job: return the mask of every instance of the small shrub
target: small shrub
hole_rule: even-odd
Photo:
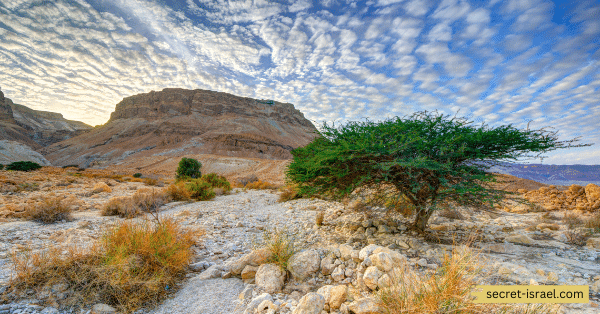
[[[133,177],[135,178],[139,178],[143,175],[140,173],[136,173],[132,175],[134,176]]]
[[[157,186],[159,184],[158,181],[158,180],[150,178],[144,178],[143,181],[146,185],[153,186]]]
[[[597,212],[591,217],[585,221],[585,227],[587,228],[591,228],[594,233],[600,233],[600,212]]]
[[[104,182],[100,182],[96,184],[95,184],[91,192],[93,194],[95,194],[103,192],[110,193],[112,192],[112,189]]]
[[[281,193],[279,196],[278,202],[284,202],[295,199],[300,198],[299,191],[298,187],[294,185],[287,185],[281,188],[280,189]]]
[[[296,245],[297,242],[295,236],[284,229],[273,228],[275,229],[266,229],[261,240],[256,243],[255,246],[265,247],[269,250],[270,256],[267,262],[276,264],[283,269],[287,269],[287,261],[298,251]]]
[[[577,246],[584,246],[591,235],[589,233],[582,230],[568,230],[564,233],[567,239],[566,243],[571,244]]]
[[[252,174],[252,175],[240,178],[236,180],[237,184],[241,186],[241,187],[245,187],[248,183],[252,183],[257,181],[259,180],[255,174]]]
[[[199,179],[193,179],[186,183],[186,187],[190,192],[192,198],[200,201],[209,200],[215,197],[215,193],[212,188],[212,186],[208,183]]]
[[[102,216],[111,216],[115,215],[119,216],[123,218],[132,218],[138,215],[138,210],[132,201],[131,197],[114,197],[109,200],[102,208]]]
[[[568,212],[564,214],[562,221],[567,225],[569,229],[573,229],[579,226],[583,225],[583,221],[578,213]]]
[[[137,192],[129,197],[119,197],[111,198],[103,207],[102,214],[106,216],[117,215],[123,218],[132,218],[144,213],[154,213],[158,212],[159,208],[170,201],[170,193],[167,191],[156,191],[153,189],[146,188],[135,191]]]
[[[439,212],[439,216],[447,218],[453,220],[463,220],[466,218],[456,209],[447,207],[445,208]]]
[[[218,175],[214,173],[211,173],[201,176],[201,180],[208,183],[214,188],[220,188],[224,191],[230,191],[231,189],[231,185],[229,181],[223,176]]]
[[[53,223],[64,220],[66,221],[71,220],[72,207],[74,203],[73,199],[54,196],[48,196],[43,198],[40,202],[26,205],[23,215],[24,218],[48,224],[49,223]]]
[[[201,176],[200,168],[203,167],[201,163],[195,159],[189,158],[182,158],[179,163],[176,172],[176,179],[195,178],[200,178]]]
[[[324,218],[324,211],[320,210],[322,211],[318,211],[315,217],[315,223],[317,226],[321,226],[323,224]]]
[[[186,184],[183,182],[179,182],[172,184],[167,187],[167,192],[171,198],[175,201],[189,201],[191,198],[191,192],[186,188]]]
[[[25,171],[31,171],[36,170],[42,168],[42,166],[34,162],[28,161],[17,161],[19,162],[14,162],[6,166],[6,170]]]
[[[0,164],[0,170],[3,170],[4,169],[4,165],[2,164]]]
[[[276,186],[268,182],[260,180],[257,181],[248,183],[245,186],[245,188],[250,189],[274,189],[277,187]]]
[[[17,254],[12,256],[14,271],[16,275],[11,281],[8,289],[13,292],[20,293],[31,290],[36,291],[49,290],[56,284],[66,284],[70,292],[65,299],[58,300],[61,306],[72,306],[80,308],[98,303],[105,303],[115,307],[122,313],[132,313],[141,307],[155,305],[165,298],[184,277],[186,268],[192,257],[191,246],[195,243],[197,234],[183,229],[174,220],[168,219],[157,224],[124,222],[113,229],[106,231],[99,244],[93,246],[88,250],[68,249],[65,255],[62,248],[55,248],[45,252]]]
[[[73,164],[69,165],[62,166],[63,169],[70,168],[75,168],[79,169],[79,165]]]

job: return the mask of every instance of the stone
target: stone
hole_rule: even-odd
[[[560,227],[558,224],[554,223],[541,223],[536,226],[537,231],[538,230],[542,230],[547,229],[555,231],[560,229]]]
[[[223,272],[219,266],[215,265],[211,266],[203,272],[199,274],[196,278],[201,279],[199,280],[204,280],[221,277]]]
[[[558,275],[554,272],[548,272],[547,276],[547,280],[553,282],[557,282],[559,278],[558,279]]]
[[[348,290],[346,285],[338,285],[333,287],[330,291],[330,295],[328,301],[328,302],[330,309],[339,309],[341,305],[341,304],[345,302],[347,298]]]
[[[321,311],[323,311],[325,304],[325,298],[317,293],[309,293],[301,298],[296,309],[291,314],[321,314]]]
[[[589,238],[586,243],[586,246],[589,248],[597,249],[600,250],[600,238]]]
[[[534,243],[534,240],[532,239],[528,236],[524,234],[520,234],[511,236],[505,238],[506,241],[511,243],[518,244],[530,245]]]
[[[369,256],[378,248],[380,248],[380,246],[373,244],[371,244],[367,246],[360,250],[359,255],[359,259],[362,260],[363,260]]]
[[[241,277],[243,280],[247,280],[255,278],[255,275],[259,267],[247,265],[243,270],[241,273]]]
[[[296,280],[301,281],[315,273],[319,270],[321,260],[319,254],[316,250],[308,249],[295,254],[288,260],[288,269],[292,275]]]
[[[352,255],[353,249],[350,245],[343,244],[339,246],[339,250],[341,255],[341,257],[343,260],[347,260],[351,259]]]
[[[284,285],[286,273],[276,264],[263,264],[257,269],[255,276],[255,281],[257,286],[263,289],[268,293],[272,294],[281,291]]]
[[[390,286],[391,284],[391,279],[389,275],[387,274],[383,274],[378,280],[377,284],[378,288],[386,288]]]
[[[239,275],[247,265],[255,266],[259,266],[262,264],[266,263],[271,254],[268,248],[260,248],[262,249],[255,250],[227,264],[225,268],[232,272],[231,273],[235,275]]]
[[[600,280],[597,280],[597,281],[593,283],[590,287],[591,290],[597,293],[600,293]]]
[[[375,290],[377,287],[378,282],[379,278],[384,274],[375,266],[371,266],[366,269],[366,270],[363,276],[363,280],[366,286],[370,288],[371,290]]]
[[[274,313],[280,308],[270,300],[264,300],[256,307],[256,311],[259,313],[266,313],[264,312],[270,313]]]
[[[240,300],[246,300],[251,298],[252,297],[252,293],[254,289],[255,285],[254,284],[250,284],[249,286],[248,284],[240,294],[239,297]]]
[[[334,259],[330,256],[328,256],[322,259],[320,264],[321,272],[324,275],[330,275],[335,268],[336,267],[334,264]]]
[[[393,261],[391,256],[385,252],[378,252],[380,253],[370,255],[370,258],[373,266],[375,266],[380,270],[383,272],[387,272],[391,270],[392,269],[394,265],[394,261]]]
[[[340,265],[335,269],[331,275],[332,279],[337,282],[338,282],[344,279],[345,277],[345,271],[344,267]]]
[[[325,301],[325,304],[328,304],[328,301],[330,297],[331,291],[334,286],[332,285],[326,285],[321,287],[317,290],[317,294],[322,295]]]
[[[244,314],[254,314],[257,307],[261,304],[266,300],[267,300],[272,302],[273,300],[272,296],[268,293],[264,293],[256,297],[249,303],[244,312]]]
[[[115,308],[109,305],[101,303],[100,303],[93,305],[91,314],[107,314],[116,313],[117,311]]]
[[[417,259],[416,264],[422,267],[427,267],[428,263],[426,259],[422,258],[418,260]]]
[[[369,297],[367,298],[362,298],[355,301],[348,305],[348,310],[355,314],[377,314],[381,313],[381,310],[376,299],[373,297]]]

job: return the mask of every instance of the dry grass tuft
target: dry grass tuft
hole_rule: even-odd
[[[296,236],[284,229],[273,228],[275,229],[266,229],[263,233],[262,239],[256,242],[254,247],[265,247],[269,250],[270,254],[268,261],[270,263],[278,264],[282,269],[287,269],[287,261],[298,251],[296,246],[297,242]]]
[[[162,205],[168,203],[171,199],[170,193],[168,191],[146,188],[136,190],[136,193],[129,197],[118,197],[112,198],[103,206],[102,215],[106,216],[117,215],[123,218],[132,218],[142,214],[143,213],[156,213]]]
[[[563,217],[562,222],[566,225],[567,225],[569,229],[573,229],[584,224],[584,222],[581,218],[579,214],[572,212],[566,212]]]
[[[557,307],[553,305],[523,305],[479,304],[473,303],[471,293],[478,282],[476,277],[482,268],[477,262],[478,256],[467,247],[455,247],[451,255],[445,254],[443,265],[438,272],[424,279],[407,265],[400,269],[392,279],[389,287],[381,289],[377,295],[383,313],[394,314],[422,313],[426,314],[449,313],[459,314],[492,313],[557,313]]]
[[[170,184],[167,188],[167,192],[174,201],[187,201],[191,200],[191,193],[186,187],[184,182],[182,181],[176,183]]]
[[[112,192],[112,189],[104,182],[100,182],[96,184],[93,186],[91,193],[94,194],[103,192],[110,193]]]
[[[594,214],[589,218],[585,221],[585,226],[586,228],[590,228],[596,233],[600,233],[600,212],[598,212]]]
[[[566,243],[568,243],[577,246],[584,246],[591,235],[589,233],[582,230],[568,230],[564,233],[567,239]]]
[[[104,205],[102,209],[102,216],[110,216],[117,215],[123,218],[131,218],[137,216],[137,209],[134,205],[131,197],[113,197],[106,203]]]
[[[265,181],[259,180],[258,181],[247,183],[245,186],[246,189],[275,189],[278,187],[277,186],[271,183]]]
[[[284,202],[295,199],[300,198],[299,194],[298,196],[299,191],[298,187],[295,185],[286,185],[278,189],[282,192],[281,193],[279,197],[278,202]]]
[[[123,222],[117,227],[106,232],[100,243],[85,251],[70,248],[64,256],[58,248],[42,253],[13,254],[13,265],[16,277],[11,280],[9,291],[17,293],[32,290],[38,292],[51,289],[57,284],[66,285],[68,293],[64,299],[60,301],[60,305],[80,307],[97,303],[104,303],[117,307],[121,312],[130,313],[144,306],[156,304],[166,296],[184,276],[186,268],[192,256],[191,247],[196,241],[194,232],[183,230],[175,220],[168,219],[156,224]]]
[[[37,202],[28,204],[24,207],[24,211],[19,215],[23,218],[36,221],[43,223],[53,223],[61,221],[68,221],[72,219],[71,215],[75,201],[72,197],[68,198],[57,196],[46,196]]]
[[[159,181],[155,179],[151,178],[143,178],[143,181],[146,185],[151,186],[156,186],[160,185]]]

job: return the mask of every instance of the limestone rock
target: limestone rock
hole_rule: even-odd
[[[534,240],[532,239],[528,236],[524,234],[520,234],[511,236],[505,238],[506,241],[511,243],[518,244],[522,244],[529,245],[534,243]]]
[[[371,244],[367,246],[360,250],[359,255],[360,260],[364,260],[365,259],[369,256],[378,248],[380,248],[380,246],[373,244]]]
[[[244,312],[244,314],[254,314],[257,307],[265,301],[271,301],[272,303],[273,299],[272,296],[268,293],[264,293],[256,297],[249,303]]]
[[[351,303],[348,308],[351,312],[355,314],[378,314],[381,312],[380,308],[376,299],[372,297],[362,298],[355,301]]]
[[[262,249],[255,250],[226,265],[226,269],[228,269],[231,273],[235,275],[239,275],[247,265],[255,266],[259,266],[262,264],[266,263],[270,255],[270,251],[266,248],[260,248]]]
[[[339,265],[333,272],[331,275],[332,279],[337,282],[338,282],[344,279],[345,277],[345,270],[343,266],[341,265]]]
[[[376,266],[379,270],[383,272],[387,272],[391,270],[392,269],[394,265],[394,261],[392,259],[390,255],[384,252],[378,252],[380,253],[370,255],[370,258],[372,262],[372,265]]]
[[[255,275],[255,281],[257,286],[262,288],[268,293],[274,293],[280,291],[284,285],[285,279],[285,274],[278,265],[274,264],[262,264],[258,269]]]
[[[332,285],[326,285],[321,287],[317,290],[317,294],[322,295],[325,301],[325,304],[328,304],[328,300],[330,299],[331,291],[334,286]]]
[[[325,300],[323,296],[322,296],[317,293],[309,293],[300,299],[298,306],[291,314],[320,314],[323,309],[325,304]]]
[[[371,266],[366,269],[366,270],[363,276],[363,280],[366,286],[373,290],[377,288],[379,278],[383,275],[383,271],[382,273],[376,266]]]
[[[241,273],[241,278],[244,280],[254,279],[256,273],[259,267],[248,265],[247,266],[246,265]]]
[[[592,248],[595,249],[600,250],[600,238],[589,238],[586,243],[586,245],[588,248]]]
[[[296,280],[301,281],[313,274],[319,270],[321,260],[318,252],[313,249],[302,251],[293,255],[288,261],[288,269],[292,275]]]
[[[117,311],[116,309],[111,306],[101,303],[97,303],[99,304],[95,304],[92,308],[92,314],[107,314],[116,313]]]
[[[328,303],[331,309],[336,309],[340,308],[341,304],[345,302],[347,298],[348,290],[347,286],[345,285],[338,285],[333,287],[330,291],[330,295],[328,301]]]

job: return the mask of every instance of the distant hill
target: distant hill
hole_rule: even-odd
[[[162,91],[140,94],[128,97],[119,102],[107,123],[81,135],[60,142],[43,149],[42,153],[56,166],[75,164],[85,167],[116,165],[143,158],[159,161],[180,156],[199,154],[210,154],[223,156],[280,160],[291,159],[291,149],[308,144],[314,138],[316,129],[312,123],[298,110],[292,104],[241,97],[225,93],[199,89],[193,90],[169,88]]]
[[[556,165],[534,164],[511,164],[505,163],[500,166],[491,167],[491,171],[510,175],[521,178],[535,181],[546,184],[557,185],[570,185],[575,184],[584,186],[590,183],[600,185],[600,165]]]

